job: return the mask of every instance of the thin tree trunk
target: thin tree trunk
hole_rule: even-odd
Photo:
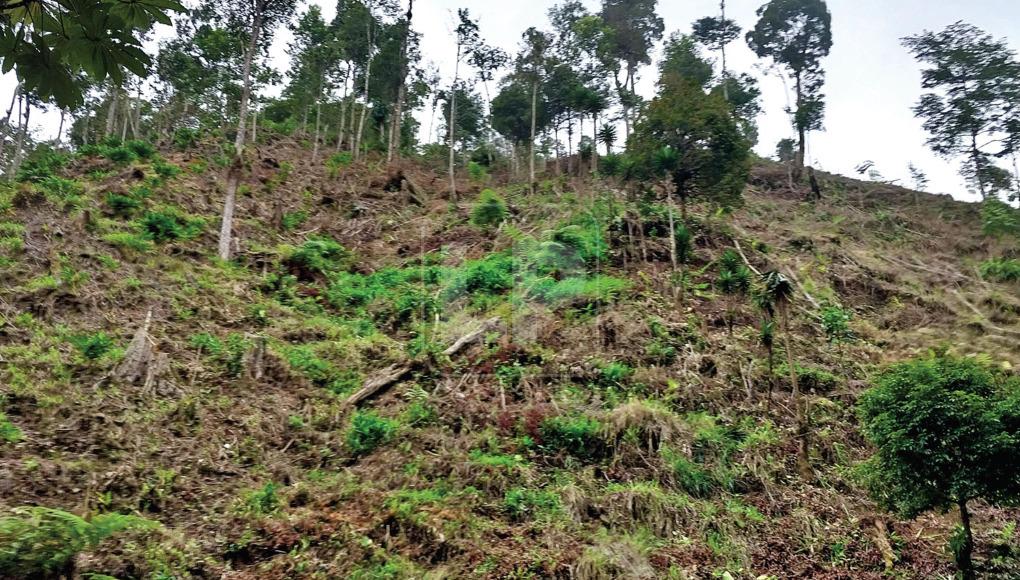
[[[6,148],[7,134],[9,130],[10,120],[15,106],[21,93],[21,84],[19,83],[16,87],[12,95],[12,99],[3,121],[2,124],[0,136],[0,159],[4,159],[4,152]],[[19,124],[20,122],[20,113],[19,115]]]
[[[972,563],[973,541],[971,526],[970,516],[966,500],[960,500],[958,503],[961,525],[963,529],[964,537],[964,545],[960,547],[959,553],[957,555],[957,564],[964,580],[972,580],[976,577]]]
[[[371,73],[373,57],[372,50],[373,39],[372,34],[372,23],[370,17],[367,24],[367,34],[369,54],[366,66],[366,72],[364,86],[364,98],[365,102],[362,110],[355,142],[356,148],[354,154],[355,160],[360,158],[363,135],[369,102]]]
[[[258,119],[257,115],[258,113],[257,108],[253,108],[252,115],[252,135],[251,140],[253,144],[257,144],[257,123]]]
[[[598,169],[598,155],[599,157],[598,148],[598,117],[597,113],[593,113],[592,140],[592,169],[591,171],[593,175],[597,173]]]
[[[535,168],[535,148],[537,121],[537,102],[538,82],[536,78],[532,83],[531,123],[530,141],[529,156],[530,154],[529,169],[529,185],[531,194],[535,193],[537,188],[537,184]]]
[[[457,196],[455,176],[455,138],[456,116],[456,94],[459,72],[459,66],[461,55],[461,46],[458,42],[455,64],[455,73],[451,90],[450,99],[449,132],[449,174],[451,201],[457,204]]]
[[[245,124],[252,89],[251,70],[254,58],[258,45],[262,25],[264,0],[258,0],[256,4],[256,10],[252,27],[250,42],[244,60],[242,72],[243,86],[239,108],[237,134],[235,140],[235,151],[238,158],[242,155],[246,137]]]
[[[320,79],[319,89],[316,98],[315,138],[313,147],[312,164],[316,163],[318,158],[321,122],[321,106],[323,87],[323,79]]]
[[[407,62],[407,47],[413,13],[413,0],[409,0],[408,7],[405,18],[400,57],[400,75],[395,109],[391,123],[389,146],[387,156],[388,163],[392,163],[398,153],[402,136],[402,122],[404,103],[406,94]]]
[[[809,443],[806,413],[799,387],[798,378],[794,361],[790,337],[788,313],[785,306],[780,308],[778,313],[782,329],[789,373],[791,381],[793,402],[795,410],[796,424],[796,435],[798,447],[798,470],[803,478],[811,479],[813,475],[811,470],[808,453]]]
[[[8,179],[14,179],[17,175],[24,158],[24,145],[27,135],[31,109],[31,102],[22,94],[20,102],[23,107],[22,123],[20,129],[17,140],[15,153],[11,167],[8,174]]]
[[[987,194],[984,182],[983,169],[984,162],[977,144],[977,131],[972,129],[971,132],[971,155],[975,171],[975,177],[978,185],[982,200],[986,199]]]
[[[104,134],[104,138],[112,135],[115,130],[118,95],[118,88],[112,85],[109,94],[110,102],[107,113],[106,124]]]
[[[806,130],[802,123],[797,122],[798,138],[798,150],[792,177],[795,182],[800,182],[805,165],[806,153]],[[795,78],[796,82],[796,100],[798,114],[803,106],[803,98],[801,74],[797,73]]]
[[[235,157],[227,176],[226,194],[221,221],[221,228],[218,247],[218,255],[221,260],[229,260],[231,256],[233,216],[235,211],[236,195],[239,184],[246,136],[245,124],[252,85],[251,80],[251,70],[261,31],[264,5],[260,0],[256,5],[256,10],[252,26],[250,43],[246,52],[242,71],[243,87],[239,108],[237,134],[235,140]]]
[[[672,188],[667,183],[668,207],[668,215],[670,242],[670,254],[672,267],[674,274],[678,268],[678,261],[676,239],[676,234],[674,214],[674,208]]]
[[[58,129],[55,140],[55,144],[59,147],[61,141],[66,115],[66,110],[61,109],[61,113],[60,118]]]

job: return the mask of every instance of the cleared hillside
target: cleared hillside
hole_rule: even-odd
[[[870,453],[858,430],[854,404],[878,366],[937,348],[1020,367],[1020,285],[983,279],[980,263],[1019,252],[1015,240],[985,237],[979,207],[888,186],[822,175],[823,200],[808,204],[805,191],[788,189],[785,169],[764,160],[756,166],[741,207],[728,216],[699,205],[691,207],[692,259],[673,271],[667,206],[610,181],[563,177],[542,182],[536,195],[511,179],[464,176],[459,204],[445,198],[443,174],[410,161],[397,172],[376,159],[356,164],[343,155],[312,163],[310,150],[288,139],[263,137],[239,194],[236,260],[225,264],[214,259],[225,157],[212,143],[135,158],[101,149],[51,172],[30,162],[28,180],[0,191],[0,389],[6,442],[0,445],[0,509],[39,504],[80,514],[131,512],[163,524],[157,529],[124,533],[75,558],[73,575],[105,574],[120,578],[579,578],[859,578],[951,576],[953,566],[945,548],[954,520],[933,514],[905,522],[878,510],[860,486],[853,467]],[[761,316],[749,297],[723,295],[717,288],[719,260],[732,249],[758,273],[777,268],[796,283],[790,349],[810,400],[812,479],[797,474],[792,404],[781,340],[772,365],[759,337]],[[979,567],[986,577],[1017,577],[1020,542],[1010,530],[1020,511],[975,507]],[[852,336],[830,343],[818,317],[826,306],[849,312]],[[491,186],[507,203],[504,221],[498,199],[478,194]]]

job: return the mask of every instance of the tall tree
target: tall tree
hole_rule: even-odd
[[[387,161],[392,162],[399,149],[403,116],[407,90],[407,80],[409,69],[408,61],[409,47],[411,40],[411,24],[413,17],[413,10],[414,0],[408,0],[408,8],[400,24],[401,47],[399,61],[399,69],[398,92],[391,121],[389,140],[388,144]]]
[[[449,175],[451,200],[456,204],[457,198],[455,171],[455,155],[457,116],[457,100],[460,66],[463,59],[472,54],[480,41],[479,31],[477,21],[471,20],[468,9],[458,9],[458,16],[459,23],[455,31],[456,43],[456,53],[454,75],[451,91],[449,93],[448,137],[449,157],[448,167]]]
[[[794,126],[798,134],[798,150],[793,179],[799,180],[805,163],[807,132],[821,129],[824,116],[824,95],[821,91],[824,84],[824,71],[820,61],[828,55],[832,45],[831,15],[824,0],[772,0],[757,10],[759,19],[755,27],[746,37],[749,46],[760,58],[771,58],[775,64],[785,67],[793,77],[796,96],[796,109],[792,112]]]
[[[693,34],[696,40],[710,49],[720,52],[723,83],[724,98],[729,101],[728,86],[724,81],[729,77],[727,64],[726,47],[740,36],[741,29],[735,21],[726,17],[726,5],[725,0],[720,0],[720,17],[705,17],[698,20],[693,24]]]
[[[553,40],[549,35],[532,27],[523,34],[522,52],[520,57],[522,74],[530,84],[531,99],[530,116],[529,165],[529,185],[531,193],[535,192],[537,185],[535,165],[535,157],[536,135],[538,129],[539,101],[539,92],[542,81],[545,64],[546,53]]]
[[[633,120],[633,111],[640,102],[635,87],[639,66],[650,64],[651,60],[650,54],[653,45],[662,38],[665,28],[663,20],[656,12],[657,0],[603,0],[600,15],[608,34],[602,44],[607,64],[612,62],[613,79],[623,111],[626,134],[628,138]],[[624,75],[622,81],[620,77],[621,68]]]
[[[962,22],[958,22],[937,33],[926,31],[921,34],[904,38],[903,43],[920,62],[927,65],[922,74],[922,87],[927,90],[913,110],[929,134],[927,143],[936,154],[948,159],[961,156],[965,158],[962,173],[976,186],[985,199],[999,189],[1001,171],[992,159],[1010,156],[1018,145],[1010,136],[1012,124],[1017,122],[1020,106],[1020,64],[1005,40],[996,40],[978,28]]]
[[[242,90],[238,112],[237,131],[234,144],[235,151],[234,160],[228,172],[224,208],[221,219],[221,228],[217,254],[223,260],[230,260],[231,253],[233,218],[235,208],[237,191],[243,166],[243,154],[246,137],[246,125],[247,111],[252,89],[252,70],[253,62],[262,45],[270,42],[273,34],[278,26],[292,16],[297,0],[232,0],[219,5],[219,10],[225,11],[227,21],[232,28],[244,31],[248,37],[242,70]]]

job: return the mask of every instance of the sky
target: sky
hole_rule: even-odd
[[[823,63],[826,73],[826,130],[809,135],[808,161],[822,170],[849,175],[864,161],[871,160],[886,179],[898,179],[909,186],[908,163],[913,163],[930,177],[930,192],[947,193],[959,199],[976,200],[980,196],[969,192],[958,174],[959,163],[938,158],[925,147],[926,134],[910,110],[920,97],[920,66],[900,43],[900,38],[927,30],[937,30],[963,19],[998,38],[1007,38],[1014,49],[1020,49],[1020,0],[828,0],[833,19],[833,49]],[[455,48],[452,32],[457,8],[468,8],[479,21],[481,35],[488,43],[516,53],[522,32],[530,26],[548,28],[547,10],[559,2],[552,0],[416,0],[413,28],[423,34],[422,54],[437,67],[447,83],[452,79]],[[759,79],[764,113],[758,120],[760,135],[757,153],[772,157],[779,139],[794,136],[785,109],[790,98],[781,78],[763,68],[764,63],[748,49],[742,37],[729,46],[727,58],[730,70],[751,73]],[[693,20],[718,13],[718,0],[660,0],[658,9],[666,24],[666,37],[674,31],[689,32]],[[746,30],[754,26],[757,10],[765,0],[727,0],[727,14]],[[286,47],[290,34],[283,29],[276,37],[271,53],[276,66],[286,72]],[[58,114],[39,115],[33,127],[41,138],[56,134]],[[654,96],[655,67],[642,68],[638,90],[647,98]],[[8,102],[15,83],[11,73],[0,79],[0,102]],[[335,13],[335,0],[305,0],[321,5],[327,19]],[[590,9],[597,11],[599,0],[585,0]],[[420,117],[427,128],[428,112],[421,112]]]

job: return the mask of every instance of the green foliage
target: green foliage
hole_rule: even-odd
[[[124,147],[125,147],[134,153],[135,157],[139,159],[150,159],[156,152],[156,151],[153,145],[146,141],[140,140],[130,140],[124,143]]]
[[[142,203],[134,197],[126,195],[114,193],[108,193],[105,200],[107,205],[111,210],[114,215],[125,218],[130,217],[135,211],[141,207]]]
[[[477,202],[474,206],[471,213],[471,223],[480,228],[485,228],[497,226],[507,219],[509,212],[505,200],[493,190],[487,189],[482,191]]]
[[[41,145],[29,154],[20,167],[16,177],[17,181],[39,183],[47,178],[51,177],[69,161],[69,156],[59,152],[46,145]]]
[[[100,148],[103,156],[118,165],[127,165],[137,160],[139,155],[131,148],[125,145],[115,147],[106,147]]]
[[[515,488],[505,492],[503,506],[512,518],[520,520],[530,518],[550,520],[561,512],[561,500],[559,495],[551,491],[537,490],[522,488]]]
[[[327,159],[325,163],[330,177],[333,178],[337,177],[342,169],[349,166],[353,163],[353,156],[351,152],[343,151],[334,154]]]
[[[822,327],[830,343],[840,343],[852,341],[854,339],[854,335],[849,325],[852,317],[852,311],[836,306],[827,306],[821,310],[821,321]]]
[[[258,515],[266,515],[274,513],[281,507],[281,503],[277,493],[278,485],[273,482],[270,482],[261,488],[250,493],[245,500],[245,506],[249,512]]]
[[[191,218],[173,208],[166,208],[159,210],[149,211],[144,214],[139,223],[142,232],[145,237],[157,243],[162,243],[179,240],[187,240],[200,234],[204,228],[206,222],[200,218]]]
[[[0,518],[0,575],[13,578],[41,576],[47,577],[64,573],[72,560],[78,553],[95,547],[108,538],[123,531],[151,529],[157,527],[157,523],[139,517],[114,513],[97,515],[88,520],[61,510],[38,506],[13,509],[12,515]]]
[[[600,457],[606,453],[606,447],[602,435],[604,429],[602,423],[595,419],[585,416],[557,416],[544,420],[540,427],[541,443],[543,448],[551,452],[562,451],[582,459],[592,459]]]
[[[2,411],[0,411],[0,442],[13,444],[19,442],[23,437],[22,431],[10,421],[6,414]],[[4,398],[0,396],[0,404],[4,403]]]
[[[472,180],[478,182],[485,182],[489,180],[489,175],[485,167],[481,164],[471,160],[468,164],[468,173]]]
[[[181,168],[173,163],[170,163],[159,157],[158,157],[152,161],[152,168],[161,179],[167,180],[177,176],[181,173]]]
[[[199,136],[199,132],[198,130],[186,127],[180,127],[174,132],[173,139],[173,143],[176,148],[183,151],[192,148],[197,144]]]
[[[282,226],[285,231],[291,231],[296,229],[306,222],[308,218],[308,213],[304,211],[297,211],[287,212],[283,215],[282,222]]]
[[[114,232],[103,236],[103,240],[113,245],[141,253],[145,253],[151,251],[154,247],[152,241],[141,235],[128,232]]]
[[[297,271],[299,278],[306,279],[312,279],[316,274],[325,275],[345,270],[351,256],[347,249],[334,240],[327,238],[312,238],[293,250],[285,260],[286,264]]]
[[[70,341],[81,353],[87,360],[96,360],[101,358],[114,347],[113,340],[101,331],[96,333],[87,335],[82,335],[71,337]]]
[[[988,198],[982,202],[981,212],[984,234],[992,237],[1015,236],[1020,237],[1020,211],[995,198]]]
[[[355,455],[365,455],[379,446],[393,440],[399,428],[399,422],[383,418],[370,411],[357,411],[353,417],[350,426],[345,435],[345,442],[348,449]]]
[[[55,176],[48,176],[39,181],[38,186],[50,199],[58,201],[73,201],[84,193],[84,187],[76,181]]]
[[[671,473],[677,487],[695,497],[707,497],[715,490],[718,483],[713,475],[701,465],[694,462],[683,455],[668,449],[663,449],[663,458]]]
[[[448,298],[452,299],[466,295],[480,294],[499,294],[512,288],[514,283],[514,273],[517,267],[517,262],[511,255],[501,253],[488,255],[483,259],[466,262],[454,272],[445,293]]]
[[[887,368],[874,379],[874,387],[860,398],[859,408],[864,434],[878,450],[864,468],[873,494],[882,505],[907,517],[913,517],[932,509],[946,509],[979,497],[992,504],[1014,502],[1020,499],[1020,475],[1014,467],[1020,462],[1020,379],[973,359],[940,355],[900,363]]]
[[[1020,260],[1003,258],[994,258],[981,263],[979,269],[982,277],[987,280],[997,282],[1016,282],[1020,281]]]

